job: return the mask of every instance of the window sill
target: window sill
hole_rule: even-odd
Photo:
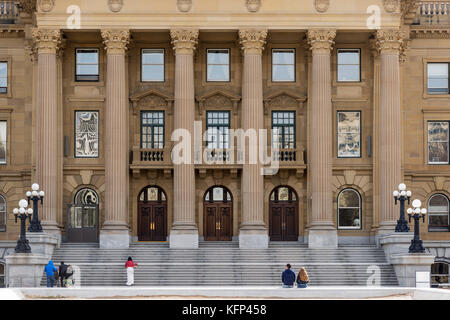
[[[367,86],[367,84],[366,80],[356,81],[341,81],[333,80],[333,87],[346,86],[356,86],[363,87]]]
[[[72,81],[71,84],[72,87],[79,86],[90,86],[103,87],[104,85],[104,81]]]
[[[423,96],[424,99],[440,99],[438,100],[445,99],[450,99],[450,94],[434,94],[424,93]]]

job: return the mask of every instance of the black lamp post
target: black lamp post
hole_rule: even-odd
[[[406,186],[403,182],[398,186],[399,190],[394,190],[393,194],[395,201],[396,206],[398,201],[400,202],[400,218],[397,222],[396,229],[395,227],[395,232],[409,232],[410,230],[405,214],[405,201],[408,201],[408,205],[410,204],[411,192],[410,190],[406,191]]]
[[[417,199],[412,202],[413,208],[408,208],[407,213],[408,211],[409,220],[410,222],[413,217],[414,221],[414,237],[409,248],[409,253],[424,253],[425,251],[422,240],[420,238],[420,228],[419,230],[420,223],[420,219],[423,219],[423,222],[425,222],[425,218],[427,211],[425,208],[421,208],[421,201]]]
[[[30,224],[28,230],[28,232],[43,232],[43,231],[40,220],[39,221],[38,210],[39,205],[38,202],[40,201],[42,206],[43,202],[43,199],[45,194],[43,190],[39,191],[39,186],[36,182],[32,186],[32,191],[29,191],[26,193],[29,203],[31,199],[33,202],[33,216]]]
[[[13,211],[15,218],[16,224],[18,217],[21,221],[21,226],[20,237],[17,243],[15,250],[16,253],[31,253],[31,249],[28,241],[26,237],[26,222],[27,218],[31,223],[31,217],[34,210],[30,208],[26,209],[29,203],[24,199],[19,201],[19,205],[20,209],[16,208]]]

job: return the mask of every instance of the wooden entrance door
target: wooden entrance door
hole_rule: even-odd
[[[233,225],[233,205],[230,192],[226,188],[220,187],[213,187],[208,190],[205,196],[204,203],[204,241],[232,241]]]
[[[66,242],[98,242],[99,199],[97,193],[93,190],[89,188],[83,188],[76,193],[73,204],[67,204],[67,213]]]
[[[272,192],[269,204],[269,233],[271,241],[298,241],[298,201],[295,193],[290,187],[279,187]]]
[[[167,202],[164,191],[157,187],[147,187],[140,193],[138,204],[138,241],[167,241]]]

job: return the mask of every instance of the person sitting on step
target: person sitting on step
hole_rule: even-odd
[[[307,285],[309,281],[309,278],[306,269],[303,267],[302,267],[299,272],[296,280],[298,289],[299,288],[307,288]]]
[[[294,284],[295,280],[296,277],[294,272],[291,269],[291,265],[289,264],[287,264],[282,274],[282,287],[285,288],[292,288]]]

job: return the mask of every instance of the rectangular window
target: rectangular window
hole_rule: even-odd
[[[7,162],[7,121],[0,121],[0,164],[6,164]]]
[[[337,49],[337,82],[360,82],[360,49]]]
[[[207,82],[230,82],[230,49],[207,49]]]
[[[225,149],[229,148],[229,144],[230,132],[229,134],[230,126],[230,111],[207,111],[207,121],[206,125],[207,135],[207,149]]]
[[[6,62],[0,62],[0,93],[7,93],[8,91],[8,63]]]
[[[99,115],[98,111],[75,111],[75,158],[95,158],[99,157],[99,125],[98,121]]]
[[[6,200],[1,194],[0,196],[0,232],[5,232],[6,230],[7,208],[6,205]],[[1,277],[1,273],[0,275]]]
[[[141,58],[141,81],[146,82],[144,81],[153,82],[165,82],[165,64],[164,53],[165,53],[164,49],[142,49]]]
[[[361,111],[337,111],[337,156],[340,158],[348,158],[361,157],[361,133],[360,129],[361,125]]]
[[[141,148],[146,149],[164,149],[164,111],[141,111]]]
[[[449,69],[450,63],[427,63],[428,83],[428,94],[449,94]]]
[[[278,129],[277,130],[278,137],[274,130],[272,132],[272,146],[281,149],[295,149],[296,145],[296,141],[295,137],[296,133],[296,128],[295,130],[296,123],[295,119],[296,113],[295,111],[272,111],[272,129]]]
[[[99,49],[76,49],[76,81],[99,81]]]
[[[449,122],[445,121],[444,122],[438,121],[429,121],[427,130],[428,134],[428,164],[449,164]]]
[[[272,82],[295,82],[295,49],[272,49]]]

